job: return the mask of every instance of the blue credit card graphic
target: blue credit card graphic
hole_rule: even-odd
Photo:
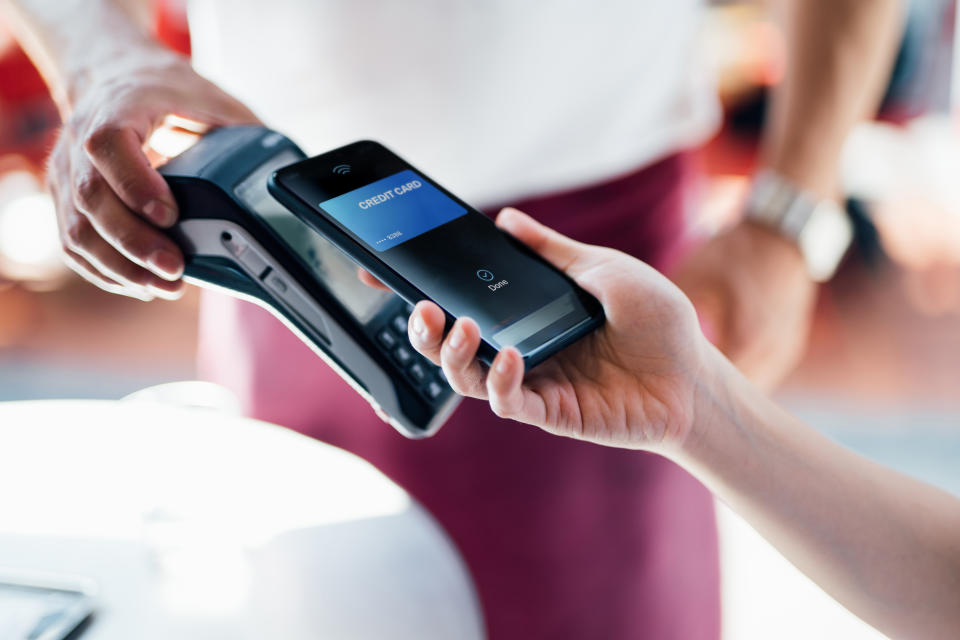
[[[382,252],[429,231],[466,213],[466,209],[451,199],[434,186],[411,170],[406,170],[318,204],[322,208],[377,252]]]

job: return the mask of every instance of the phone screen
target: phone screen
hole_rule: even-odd
[[[483,337],[495,347],[515,346],[525,355],[599,314],[597,302],[566,278],[497,229],[490,219],[463,203],[376,143],[357,143],[343,149],[361,146],[360,153],[351,155],[352,163],[327,166],[331,163],[308,161],[311,171],[279,172],[277,179],[384,264],[455,317],[468,316],[477,321]]]
[[[360,285],[355,264],[326,239],[280,205],[267,191],[267,179],[273,171],[298,159],[292,152],[279,154],[253,172],[235,188],[235,195],[251,211],[255,212],[286,243],[317,278],[328,287],[330,291],[360,323],[367,323],[394,297],[391,293]]]

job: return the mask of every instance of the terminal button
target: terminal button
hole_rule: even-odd
[[[270,273],[267,278],[267,284],[276,291],[282,295],[287,293],[288,289],[288,285],[281,277],[274,273]]]
[[[443,392],[443,387],[439,383],[435,381],[431,381],[426,388],[426,392],[428,396],[431,400],[436,400]]]
[[[398,363],[399,363],[403,366],[405,366],[411,362],[413,358],[413,355],[409,349],[402,345],[400,345],[394,350],[393,354]]]
[[[269,266],[267,260],[256,251],[247,241],[233,233],[228,232],[224,232],[221,236],[222,243],[228,250],[244,268],[258,279],[262,277]]]
[[[426,371],[421,363],[415,363],[411,365],[408,371],[409,374],[415,383],[422,384],[426,378]]]
[[[382,346],[387,349],[391,349],[397,345],[397,339],[392,332],[384,328],[378,335],[378,339]]]
[[[408,318],[401,315],[399,315],[394,317],[392,321],[392,325],[395,331],[402,335],[406,335],[407,331]]]

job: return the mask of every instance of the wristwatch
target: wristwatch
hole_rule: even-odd
[[[746,206],[746,219],[774,230],[797,245],[805,261],[808,273],[813,281],[824,282],[832,277],[853,240],[853,226],[844,209],[834,201],[819,198],[797,186],[785,178],[770,170],[764,170],[756,173]]]

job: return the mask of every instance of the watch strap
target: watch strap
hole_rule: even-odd
[[[756,174],[746,205],[746,219],[774,230],[794,243],[803,255],[808,273],[813,280],[821,282],[831,279],[853,239],[853,227],[845,211],[836,202],[819,198],[800,188],[773,171],[763,170]]]

